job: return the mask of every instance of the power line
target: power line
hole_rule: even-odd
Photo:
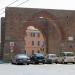
[[[15,1],[11,3],[6,6],[7,7],[13,4],[19,0],[15,0]],[[0,15],[1,15],[6,12],[4,10]],[[4,7],[5,8],[1,8],[0,11],[6,8]]]
[[[16,7],[21,5],[29,1],[30,0],[27,0],[23,2],[16,6]]]
[[[19,0],[15,0],[15,1],[2,8],[1,7],[0,11],[4,9],[6,8],[4,7],[7,7],[13,4]]]
[[[16,6],[16,7],[21,5],[29,1],[30,0],[27,0],[23,2]],[[7,6],[5,7],[7,7],[13,4],[19,0],[16,0],[16,1],[12,3]],[[6,12],[4,10],[0,15],[1,15]],[[4,9],[4,8],[3,7],[3,9]]]
[[[4,10],[1,14],[0,12],[0,16],[1,15],[6,12]]]

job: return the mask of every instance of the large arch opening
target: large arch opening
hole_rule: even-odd
[[[24,38],[25,42],[25,46],[26,54],[31,55],[38,52],[45,54],[46,52],[46,42],[45,38],[40,30],[33,26],[28,26],[26,30],[25,31],[26,33]]]
[[[53,17],[48,13],[45,11],[41,11],[37,13],[36,13],[29,17],[28,18],[28,19],[24,21],[24,19],[22,25],[18,30],[20,34],[18,34],[19,38],[22,39],[21,49],[22,48],[25,50],[23,51],[29,50],[25,47],[26,43],[25,40],[27,36],[26,34],[28,33],[26,32],[28,28],[29,30],[30,26],[32,29],[37,29],[41,32],[43,36],[45,41],[46,47],[45,53],[59,53],[60,41],[61,43],[62,37],[62,33],[58,25],[55,21]],[[32,54],[32,50],[34,52],[33,48],[31,51],[30,49],[30,53],[28,52],[26,53]],[[31,27],[32,26],[34,27]]]
[[[26,29],[28,26],[33,26],[41,31],[44,37],[45,37],[46,43],[46,53],[51,53],[49,52],[54,53],[59,53],[60,41],[61,43],[62,37],[63,39],[62,33],[60,29],[52,15],[51,15],[46,11],[42,11],[38,12],[34,14],[30,17],[29,16],[28,20],[26,20],[24,25]],[[25,34],[26,34],[26,33],[25,32]]]

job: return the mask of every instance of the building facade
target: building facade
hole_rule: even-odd
[[[46,47],[44,38],[42,34],[39,30],[34,28],[33,26],[29,26],[26,31],[25,44],[25,49],[27,54],[30,55],[31,55],[38,52],[43,53],[47,52],[46,51]]]
[[[10,56],[13,56],[16,52],[21,51],[25,51],[25,44],[26,30],[28,26],[33,26],[38,29],[39,29],[43,36],[46,46],[46,53],[54,53],[58,54],[62,51],[74,51],[75,53],[75,11],[65,10],[57,10],[47,9],[43,9],[27,8],[19,8],[11,7],[7,7],[5,10],[5,19],[4,26],[5,30],[3,33],[3,31],[1,32],[3,36],[0,36],[3,38],[1,42],[2,42],[3,46],[2,44],[3,53],[3,57],[5,60],[10,59]],[[4,39],[3,37],[4,35]],[[3,27],[3,24],[2,25]]]

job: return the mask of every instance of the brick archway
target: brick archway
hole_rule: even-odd
[[[42,28],[41,25],[39,28],[39,25],[37,25],[38,23],[38,21],[42,20],[47,21],[48,25],[48,27],[53,26],[57,32],[57,34],[58,34],[60,38],[59,37],[60,41],[64,36],[62,36],[63,29],[62,32],[56,21],[56,17],[46,11],[40,11],[34,14],[30,17],[29,18],[27,21],[28,24],[27,25],[29,24],[32,22],[31,26],[32,25],[33,25],[41,31],[42,31],[42,34],[46,29],[45,25],[44,24]],[[44,18],[39,18],[42,17]],[[36,25],[35,26],[35,24],[36,24]],[[44,29],[44,30],[43,31],[43,29]],[[46,32],[47,32],[47,31],[46,30]],[[44,34],[43,33],[43,35],[44,35]],[[29,23],[29,22],[30,22],[30,23]]]
[[[51,35],[51,36],[53,35],[53,38],[54,38],[53,40],[55,41],[58,40],[58,41],[61,41],[62,40],[63,36],[62,36],[62,33],[59,27],[56,22],[55,20],[55,17],[48,13],[47,11],[41,11],[34,14],[26,20],[25,21],[22,28],[20,29],[22,33],[22,38],[24,38],[26,33],[25,31],[27,29],[28,26],[33,26],[38,29],[43,33],[43,35],[46,41],[46,45],[47,45],[47,53],[49,48],[49,44],[50,42],[48,43],[49,40],[49,35]],[[47,28],[51,28],[52,29],[52,34],[50,33]],[[41,21],[43,21],[43,22],[46,21],[47,22],[48,27],[46,26],[46,24],[44,24]],[[43,17],[43,19],[38,17]],[[40,21],[40,20],[42,20]]]

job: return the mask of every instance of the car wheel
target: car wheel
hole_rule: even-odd
[[[57,64],[59,62],[54,62]]]
[[[29,65],[29,63],[26,64]]]
[[[72,63],[75,64],[75,62]]]
[[[12,62],[10,62],[13,64],[16,64]]]

